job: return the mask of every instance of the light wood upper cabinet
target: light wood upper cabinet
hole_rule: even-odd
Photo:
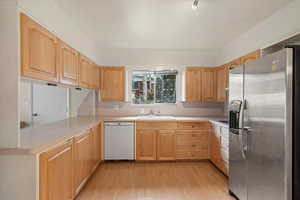
[[[227,64],[226,65],[229,70],[236,67],[240,66],[242,64],[241,59],[242,58],[237,58],[239,59],[236,59]]]
[[[217,85],[217,100],[218,102],[222,102],[226,101],[227,95],[226,96],[227,92],[226,90],[228,87],[228,68],[225,66],[221,66],[216,69]]]
[[[94,89],[93,86],[94,81],[93,80],[95,67],[92,61],[90,60],[86,57],[82,55],[80,55],[79,58],[79,87],[84,88]]]
[[[147,130],[137,130],[136,139],[136,159],[139,160],[156,160],[157,137],[157,133],[156,130],[152,130],[151,129]]]
[[[202,77],[201,75],[202,83],[202,101],[205,102],[215,102],[217,98],[217,93],[216,95],[217,90],[216,77],[216,69],[214,68],[203,68],[202,71]]]
[[[102,101],[106,101],[117,102],[125,101],[125,71],[124,67],[102,67],[101,72],[101,83],[102,81],[101,88],[101,97]]]
[[[73,183],[72,185],[73,177],[73,142],[72,140],[64,144],[40,155],[40,200],[57,200],[59,199],[64,200],[69,200],[73,199]]]
[[[251,53],[247,55],[242,57],[241,59],[241,63],[243,64],[247,64],[247,63],[255,61],[259,59],[261,55],[261,51],[259,50],[256,51]]]
[[[78,69],[79,53],[75,50],[70,47],[62,41],[60,41],[59,44],[59,57],[60,79],[60,83],[65,84],[76,86],[78,85]]]
[[[52,34],[44,28],[23,14],[21,14],[21,72],[22,76],[42,80],[53,82],[58,82],[59,76],[59,70],[57,62],[58,50],[58,39]]]
[[[160,130],[159,132],[158,130],[157,141],[157,160],[175,160],[175,131],[173,130]]]
[[[202,80],[201,82],[202,69],[200,68],[192,67],[188,67],[186,70],[186,92],[186,101],[191,102],[197,102],[202,101]]]
[[[77,194],[80,190],[84,184],[91,171],[92,164],[91,162],[92,158],[91,147],[91,135],[89,130],[88,132],[82,135],[75,138],[74,141],[74,175],[75,173],[74,182],[74,186],[75,194]]]
[[[95,90],[99,90],[100,88],[100,75],[101,77],[100,67],[99,67],[96,65],[94,65],[94,67],[93,71],[94,71],[92,75],[93,75],[92,78],[92,88]]]

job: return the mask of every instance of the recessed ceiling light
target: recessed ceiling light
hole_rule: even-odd
[[[194,0],[192,7],[193,10],[197,9],[199,0]]]

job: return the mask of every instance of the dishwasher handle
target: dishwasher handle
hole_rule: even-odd
[[[104,125],[107,126],[134,126],[134,123],[132,122],[105,122]]]

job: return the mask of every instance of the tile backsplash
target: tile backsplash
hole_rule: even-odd
[[[167,104],[159,105],[134,105],[130,103],[126,102],[119,102],[115,103],[109,102],[98,102],[96,106],[96,115],[101,116],[129,116],[144,115],[149,114],[151,109],[155,113],[159,113],[159,115],[185,116],[206,117],[214,116],[219,117],[224,117],[224,103],[210,103],[180,102],[176,104],[172,105],[165,105]]]

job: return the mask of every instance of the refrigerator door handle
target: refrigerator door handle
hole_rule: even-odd
[[[244,111],[246,102],[246,100],[243,100],[241,104],[239,115],[239,141],[240,141],[242,157],[245,159],[248,157],[246,157],[247,149],[247,145],[248,144],[244,145],[244,131],[245,130],[243,126],[244,115]]]

